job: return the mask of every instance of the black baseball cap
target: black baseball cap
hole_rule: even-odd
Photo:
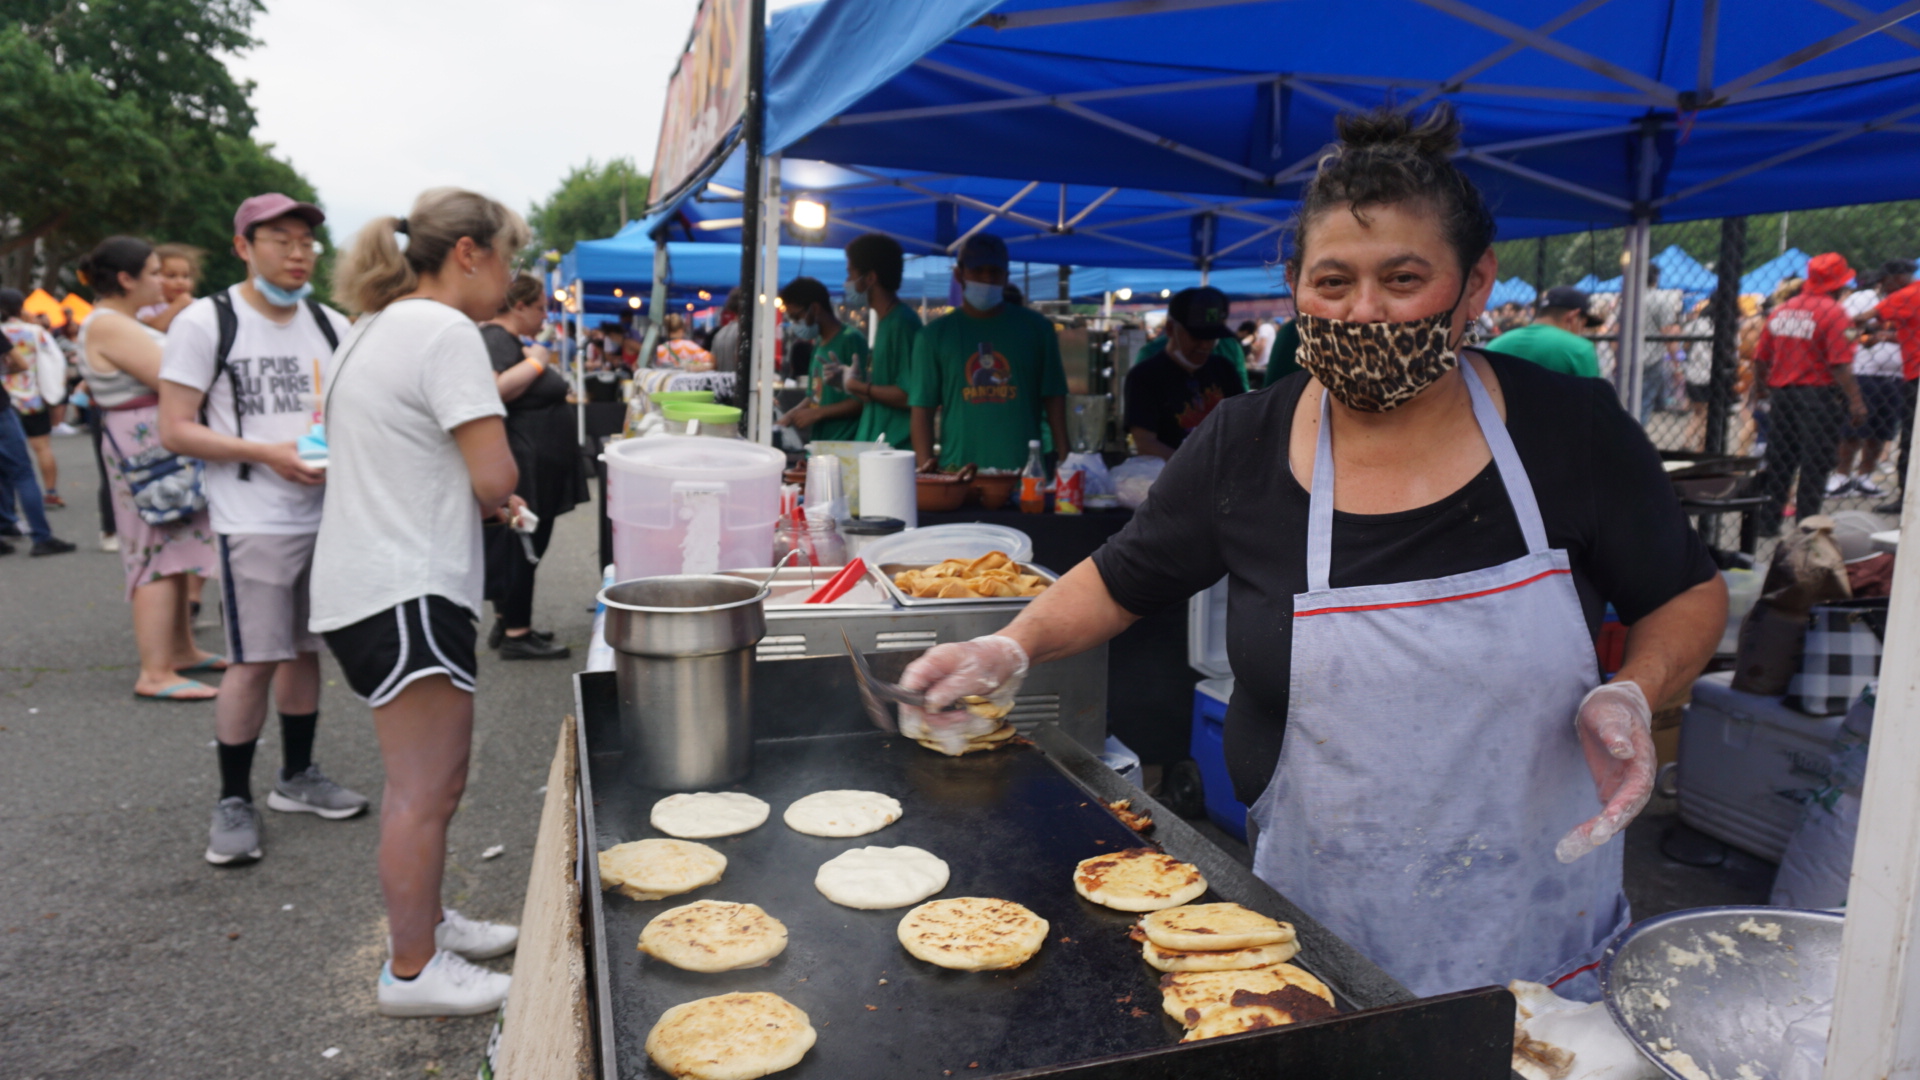
[[[982,232],[967,238],[957,254],[957,262],[963,268],[1006,268],[1009,264],[1008,250],[1005,242],[1000,236]]]
[[[1203,286],[1181,290],[1170,298],[1167,315],[1198,339],[1219,339],[1234,336],[1227,324],[1229,301],[1225,294],[1218,289]]]
[[[1588,293],[1570,286],[1561,286],[1548,289],[1542,296],[1537,306],[1538,311],[1552,309],[1577,311],[1582,314],[1588,326],[1600,326],[1605,320],[1590,313],[1591,298]]]

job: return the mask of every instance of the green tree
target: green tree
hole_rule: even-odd
[[[40,283],[52,286],[71,280],[64,267],[105,236],[120,232],[197,245],[211,253],[207,285],[217,287],[239,279],[243,270],[231,251],[231,214],[241,200],[265,190],[279,190],[300,199],[315,200],[315,190],[292,166],[252,139],[251,84],[234,80],[222,57],[252,47],[251,19],[265,8],[256,0],[0,0],[0,108],[8,118],[8,153],[0,156],[0,276],[13,285],[28,285],[38,263]]]
[[[649,188],[649,177],[637,171],[630,158],[615,158],[599,166],[592,160],[572,169],[547,201],[534,205],[529,216],[535,251],[558,250],[565,252],[580,241],[609,237],[646,204]]]

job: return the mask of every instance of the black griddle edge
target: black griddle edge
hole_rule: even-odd
[[[1520,1080],[1510,1067],[1516,1001],[1506,989],[1495,987],[1419,999],[1151,797],[1118,776],[1052,723],[1043,723],[1030,734],[1035,744],[1071,782],[1104,802],[1129,799],[1135,812],[1150,814],[1156,822],[1148,838],[1173,856],[1195,864],[1218,892],[1268,916],[1293,923],[1304,952],[1314,957],[1311,969],[1352,1012],[1317,1022],[999,1074],[994,1080],[1384,1080]],[[611,672],[580,672],[574,676],[579,786],[575,794],[580,841],[578,870],[583,888],[590,1017],[602,1080],[619,1080],[601,888],[594,844],[597,836],[589,764],[589,729],[618,738],[617,693]]]

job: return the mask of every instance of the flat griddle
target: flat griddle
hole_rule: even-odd
[[[808,1013],[820,1038],[800,1064],[779,1075],[793,1080],[957,1076],[1121,1078],[1271,1076],[1278,1065],[1311,1066],[1315,1080],[1339,1076],[1505,1078],[1511,1043],[1512,998],[1494,989],[1412,1003],[1407,992],[1180,821],[1131,788],[1049,724],[1036,731],[1034,744],[953,759],[869,728],[851,700],[847,730],[817,736],[757,740],[754,774],[736,787],[772,804],[768,823],[744,835],[706,841],[730,860],[721,882],[664,901],[638,902],[600,890],[592,851],[661,835],[647,823],[652,803],[667,795],[624,780],[610,674],[582,674],[576,683],[581,705],[583,853],[603,1074],[609,1080],[664,1076],[644,1054],[645,1037],[664,1009],[689,1000],[734,991],[774,991]],[[1303,946],[1297,962],[1329,983],[1343,1016],[1310,1024],[1182,1046],[1180,1026],[1161,1011],[1158,979],[1126,932],[1138,918],[1078,898],[1070,878],[1080,859],[1145,843],[1200,865],[1212,888],[1204,900],[1231,900],[1295,923]],[[830,903],[812,885],[817,866],[850,847],[904,845],[927,849],[950,863],[951,880],[939,897],[986,896],[1021,902],[1051,922],[1048,940],[1036,957],[1010,972],[972,973],[944,970],[908,956],[894,935],[904,909],[862,912]],[[789,948],[767,966],[719,975],[684,972],[635,950],[641,928],[660,911],[701,898],[756,903],[787,925]],[[888,792],[903,803],[903,819],[865,838],[828,839],[797,834],[780,820],[785,807],[802,795],[837,787]],[[1159,822],[1143,840],[1102,805],[1125,792]]]

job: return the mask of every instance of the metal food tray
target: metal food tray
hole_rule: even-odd
[[[892,576],[903,571],[924,569],[940,564],[936,562],[899,562],[868,566],[869,573],[894,600],[903,607],[913,608],[984,604],[995,605],[1020,605],[1031,601],[1035,597],[1009,597],[917,598],[909,595],[895,585]],[[1059,580],[1059,575],[1048,568],[1032,563],[1014,563],[1020,572],[1039,576],[1046,580],[1050,587]]]
[[[1421,1076],[1435,1080],[1507,1080],[1514,1000],[1498,987],[1412,1002],[1405,989],[1048,723],[1035,731],[1035,744],[952,759],[871,729],[850,701],[844,729],[818,736],[756,740],[756,773],[737,787],[772,804],[769,822],[743,835],[706,841],[730,860],[720,883],[661,901],[637,902],[600,888],[595,850],[660,834],[647,824],[651,804],[664,795],[623,781],[614,679],[598,672],[575,677],[580,714],[582,861],[602,1080],[662,1077],[643,1050],[646,1036],[667,1007],[734,991],[774,991],[807,1013],[819,1036],[815,1046],[781,1078],[849,1080],[943,1076],[1117,1080],[1182,1077],[1233,1080],[1295,1075],[1325,1079]],[[1082,901],[1070,883],[1075,863],[1090,856],[1151,842],[1199,866],[1212,886],[1205,900],[1233,900],[1296,925],[1305,966],[1333,989],[1342,1015],[1319,1021],[1183,1045],[1181,1027],[1162,1011],[1157,972],[1145,964],[1126,930],[1138,917]],[[833,905],[812,886],[818,865],[850,847],[921,846],[949,862],[952,879],[938,897],[991,896],[1022,902],[1052,924],[1039,955],[1011,971],[970,973],[940,969],[908,956],[895,935],[904,910],[860,911]],[[766,966],[722,974],[693,974],[641,955],[634,947],[646,922],[668,908],[706,898],[757,903],[788,926],[789,946]],[[903,802],[903,819],[869,836],[839,839],[805,836],[785,827],[780,814],[798,796],[834,787],[885,791]],[[1147,841],[1134,834],[1101,804],[1125,796],[1157,820]]]

